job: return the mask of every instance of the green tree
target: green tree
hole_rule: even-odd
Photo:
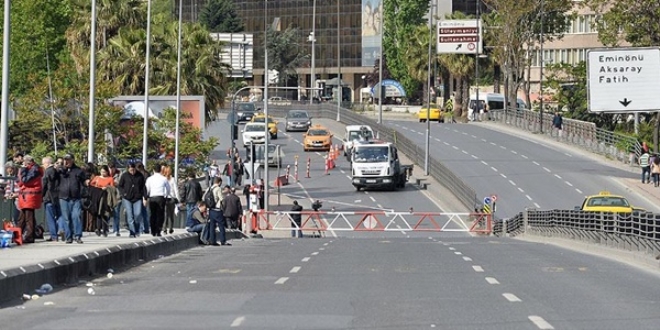
[[[278,85],[286,84],[290,77],[297,76],[296,68],[301,66],[307,60],[308,56],[304,45],[301,45],[299,41],[302,40],[301,34],[298,28],[289,27],[283,31],[276,31],[269,27],[267,34],[269,69],[274,70],[278,72]]]
[[[200,22],[211,32],[218,33],[231,33],[242,32],[244,28],[241,18],[238,16],[234,2],[230,0],[209,0],[205,7],[203,7],[199,17]]]
[[[383,38],[385,58],[387,58],[387,67],[393,78],[397,80],[402,84],[408,95],[416,94],[420,86],[420,82],[411,76],[409,72],[405,54],[406,52],[405,46],[408,40],[414,38],[417,27],[426,23],[426,17],[428,13],[430,1],[426,0],[383,0],[384,4],[384,34]]]
[[[405,47],[406,51],[404,55],[405,61],[410,77],[421,83],[422,81],[423,90],[422,97],[424,105],[431,103],[428,99],[428,85],[427,83],[429,70],[429,63],[431,66],[431,70],[433,70],[433,64],[437,61],[437,57],[434,44],[431,45],[431,53],[432,57],[429,61],[429,55],[428,48],[430,40],[432,40],[431,33],[427,25],[420,25],[417,27],[413,38],[407,39]]]

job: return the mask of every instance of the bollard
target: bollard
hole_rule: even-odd
[[[299,156],[297,155],[295,156],[294,169],[294,177],[297,183],[299,181],[298,178],[298,160]]]
[[[311,178],[310,173],[311,159],[312,158],[308,157],[307,164],[306,174],[306,178]]]
[[[329,154],[327,158],[326,156],[325,163],[325,175],[328,175],[329,173],[330,164],[331,160],[329,156]]]
[[[290,165],[287,165],[286,171],[286,175],[287,181],[290,176]]]

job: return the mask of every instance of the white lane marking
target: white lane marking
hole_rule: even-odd
[[[539,204],[535,202],[534,204],[537,209],[540,209],[541,208]]]
[[[453,149],[458,150],[460,149],[458,147],[454,145],[455,146],[452,146]]]
[[[324,243],[323,246],[327,246],[330,244],[328,243]]]
[[[522,189],[523,188],[518,187],[518,190],[522,193],[526,192]]]
[[[301,262],[308,262],[310,259],[310,257],[306,257],[302,259]]]
[[[466,132],[462,132],[463,135],[467,135],[467,133]]]
[[[354,200],[354,203],[360,203],[363,201],[360,199],[356,200]]]
[[[365,194],[368,195],[369,195],[369,192],[368,191],[364,191]]]
[[[543,169],[547,172],[551,172],[551,170],[546,167],[543,167]]]
[[[488,163],[484,161],[481,161],[482,164],[486,166],[488,166]]]
[[[509,183],[514,186],[516,186],[516,183],[514,181],[510,180],[509,179]]]
[[[297,143],[300,143],[300,141],[296,139],[293,140]]]
[[[409,130],[414,133],[418,132],[417,131],[413,129]]]
[[[484,270],[481,266],[475,265],[473,265],[472,268],[473,268],[475,272],[484,272]]]
[[[373,196],[369,196],[369,198],[373,201],[371,202],[376,202],[376,200]]]
[[[297,267],[293,267],[290,271],[290,273],[297,273],[299,272],[301,268],[300,266],[295,266]]]
[[[441,142],[441,140],[437,138],[435,138],[435,141],[440,142]]]
[[[496,172],[498,172],[497,168],[491,166],[491,169]]]
[[[343,174],[345,174],[345,171],[342,169],[340,169],[340,172]]]
[[[405,130],[407,130],[409,129],[405,126],[403,126],[401,127]]]
[[[347,175],[345,176],[350,180],[352,180],[351,176]]]
[[[230,327],[238,327],[242,325],[242,324],[245,320],[245,316],[239,316],[241,317],[237,317],[231,324]]]
[[[487,140],[482,138],[481,141],[483,142],[487,142]]]
[[[383,209],[383,206],[381,204],[377,204],[377,207],[381,209]]]
[[[571,157],[572,157],[572,155],[568,153],[565,153],[566,156]]]
[[[311,255],[315,256],[319,254],[319,252],[312,252]]]
[[[554,176],[559,179],[563,179],[562,178],[560,175],[556,174]]]
[[[478,156],[474,155],[471,155],[472,158],[477,159],[478,159]]]
[[[326,249],[322,247],[318,249],[320,250],[318,251],[322,251]]]
[[[521,155],[522,158],[527,159],[529,158],[525,155]]]
[[[504,146],[502,145],[501,145],[500,148],[504,150],[508,149]]]
[[[418,135],[423,135],[423,133],[421,131],[416,133],[420,134]]]
[[[455,248],[453,247],[449,247],[450,252],[451,251],[455,251]]]
[[[470,153],[466,152],[468,151],[462,150],[462,153],[466,154],[466,155]]]
[[[576,190],[575,188],[576,192],[580,193],[578,194],[583,194],[583,192],[579,189],[576,188]]]
[[[551,330],[555,329],[551,324],[546,321],[541,317],[539,316],[531,315],[527,318],[536,325],[539,329],[544,330]]]
[[[457,129],[453,129],[454,132],[458,133],[458,130]]]
[[[456,254],[454,255],[462,255],[462,253],[458,251],[453,252]]]
[[[286,277],[282,277],[278,279],[275,283],[276,284],[283,284],[290,278]]]
[[[507,177],[505,174],[501,173],[500,172],[500,176],[504,178],[508,178]]]
[[[491,145],[496,146],[497,144],[493,142],[490,142]]]
[[[538,166],[540,166],[540,164],[538,162],[534,161],[532,163]]]
[[[532,197],[527,194],[526,197],[527,199],[531,201],[532,199],[533,201]]]
[[[473,135],[470,136],[473,138],[477,138],[477,136]]]
[[[315,152],[318,156],[322,156],[320,152]]]
[[[516,154],[518,154],[516,151],[512,150],[511,149],[511,153]]]
[[[570,181],[565,181],[565,182],[567,185],[572,187],[574,185],[569,182]]]
[[[448,146],[451,144],[447,143],[449,142],[443,141],[443,145],[444,144]]]
[[[471,261],[473,260],[469,257],[464,256],[463,259],[463,260],[467,261]]]
[[[489,284],[496,285],[500,284],[500,282],[496,279],[492,277],[486,277],[485,279]]]
[[[520,298],[511,293],[503,293],[502,295],[510,302],[521,302]]]

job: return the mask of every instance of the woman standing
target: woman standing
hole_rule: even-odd
[[[101,166],[99,175],[95,176],[91,179],[90,186],[93,187],[105,190],[108,187],[115,187],[114,177],[110,176],[110,171],[107,165]],[[92,215],[93,219],[95,217],[96,229],[95,231],[98,237],[102,234],[107,238],[108,226],[107,220],[97,215]]]
[[[20,190],[17,184],[17,178],[13,178],[17,175],[16,167],[13,161],[9,161],[5,164],[6,178],[5,180],[4,177],[1,181],[4,186],[4,199],[11,202],[11,214],[10,218],[14,225],[18,222],[19,213],[18,202],[17,197]]]
[[[175,209],[176,205],[178,205],[180,198],[179,199],[178,185],[175,179],[172,175],[172,170],[171,166],[163,166],[161,172],[162,175],[167,179],[169,184],[171,188],[168,196],[166,196],[165,213],[165,222],[163,228],[163,233],[166,234],[168,233],[168,226],[169,228],[169,233],[172,235],[175,216]]]
[[[18,222],[18,226],[22,229],[23,237],[23,243],[34,243],[35,238],[34,231],[36,225],[35,210],[40,208],[42,204],[42,183],[43,171],[41,167],[35,163],[31,156],[27,155],[23,157],[24,165],[19,171],[18,180],[18,185],[20,190],[18,196],[18,203],[20,211]]]

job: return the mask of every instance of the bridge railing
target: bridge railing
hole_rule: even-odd
[[[533,235],[547,237],[564,238],[612,247],[619,249],[642,252],[655,255],[660,253],[660,214],[648,212],[618,213],[568,210],[526,210],[507,220],[495,220],[493,226],[493,234],[499,236]]]
[[[553,129],[552,122],[554,114],[550,113],[544,113],[542,120],[539,117],[539,112],[528,110],[518,110],[514,111],[510,110],[493,110],[489,112],[491,116],[497,123],[508,125],[527,131],[536,133],[541,132],[540,127],[542,127],[543,134],[551,136],[561,142],[579,147],[594,153],[600,154],[626,164],[634,165],[634,160],[630,156],[631,152],[638,156],[640,155],[641,146],[637,140],[633,137],[618,133],[605,130],[597,127],[594,123],[566,118],[563,119],[561,138]]]

